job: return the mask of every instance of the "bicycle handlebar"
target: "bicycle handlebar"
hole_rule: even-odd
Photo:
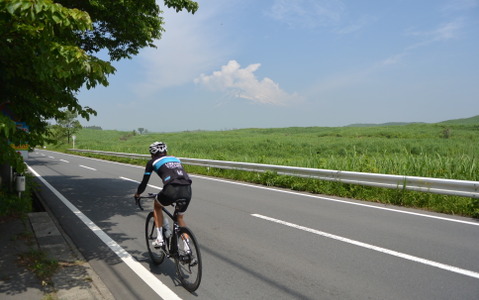
[[[154,198],[159,194],[155,193],[148,193],[148,196],[146,196],[134,197],[136,205],[143,211],[144,209],[141,204],[141,199],[149,199]],[[177,210],[181,208],[184,204],[184,202],[176,202],[181,200],[185,201],[187,199],[178,199],[169,205],[174,206],[176,211]]]
[[[133,197],[135,198],[135,202],[138,206],[143,212],[144,209],[141,204],[141,199],[146,198],[155,198],[157,194],[153,193],[148,193],[148,196]]]

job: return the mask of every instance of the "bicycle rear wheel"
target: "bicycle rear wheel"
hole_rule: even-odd
[[[190,230],[185,227],[180,227],[178,233],[177,241],[178,247],[178,255],[175,255],[175,262],[179,278],[185,289],[191,292],[195,291],[200,285],[202,274],[202,263],[200,251],[196,238]]]
[[[163,249],[161,248],[156,248],[152,246],[152,242],[156,239],[158,234],[156,228],[154,218],[154,213],[150,212],[147,217],[146,219],[145,230],[145,238],[149,255],[153,263],[157,265],[162,263],[165,257],[165,253]]]

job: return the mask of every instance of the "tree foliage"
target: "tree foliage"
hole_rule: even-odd
[[[143,47],[154,47],[153,41],[161,37],[163,21],[160,8],[154,0],[121,0],[115,1],[105,0],[8,0],[0,0],[0,108],[8,107],[14,120],[26,122],[29,126],[28,142],[33,146],[43,144],[48,133],[48,120],[61,120],[66,110],[78,115],[88,120],[90,115],[97,115],[93,108],[81,106],[75,96],[83,86],[89,89],[99,85],[108,86],[108,76],[114,74],[115,69],[110,62],[96,57],[102,51],[107,51],[110,60],[118,60],[136,55]],[[25,133],[15,129],[3,116],[0,120],[0,164],[11,160],[12,153],[7,154],[2,152],[11,150],[7,143],[19,143],[26,140]],[[185,9],[191,13],[195,13],[199,5],[191,0],[164,0],[165,6],[179,11]]]
[[[154,40],[161,38],[161,33],[165,30],[161,27],[164,23],[163,19],[160,15],[161,11],[155,0],[125,0],[121,1],[101,0],[92,1],[78,0],[56,0],[66,7],[79,9],[88,12],[92,21],[92,28],[87,31],[77,33],[81,48],[90,53],[96,53],[103,49],[107,50],[111,60],[118,60],[124,58],[131,58],[132,55],[136,55],[140,49],[148,46],[154,48]],[[184,9],[194,14],[198,8],[198,4],[190,0],[165,0],[164,2],[166,7],[175,9],[178,12]]]
[[[16,124],[8,117],[0,113],[0,163],[4,162],[8,162],[14,169],[21,173],[25,170],[22,157],[11,147],[9,141],[16,131]]]
[[[70,141],[73,135],[79,131],[82,127],[80,123],[77,119],[77,114],[73,113],[69,111],[64,111],[64,117],[57,120],[57,124],[52,126],[51,133],[55,141],[61,142],[65,142],[70,145]]]

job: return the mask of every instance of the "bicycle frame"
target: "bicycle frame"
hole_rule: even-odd
[[[145,224],[145,234],[148,251],[151,259],[154,264],[158,265],[162,263],[165,257],[174,258],[178,277],[186,290],[193,292],[199,287],[202,275],[202,266],[200,250],[196,238],[193,233],[189,228],[179,226],[178,221],[179,210],[187,203],[186,199],[178,199],[171,205],[175,207],[173,213],[166,209],[163,205],[161,210],[167,215],[162,218],[168,217],[173,221],[172,234],[169,238],[164,237],[164,245],[160,248],[152,248],[150,242],[154,239],[157,232],[157,228],[153,210],[148,215]],[[137,204],[142,211],[141,200],[143,198],[155,198],[157,194],[149,193],[149,196],[135,198]],[[178,245],[181,238],[183,247]],[[164,232],[160,233],[164,235]]]
[[[178,234],[180,227],[177,220],[178,212],[182,205],[184,205],[184,199],[178,199],[176,203],[171,204],[174,208],[174,212],[172,213],[163,206],[162,205],[162,210],[173,222],[172,233],[170,237],[165,239],[166,245],[165,249],[165,253],[168,258],[175,257],[178,253],[177,244]],[[155,198],[157,194],[152,193],[148,193],[148,196],[142,196],[136,199],[136,203],[142,211],[144,209],[141,204],[141,199],[144,198],[150,199],[151,198]]]
[[[163,212],[173,221],[172,233],[170,237],[169,238],[165,238],[166,246],[167,253],[166,253],[168,258],[178,254],[177,243],[179,229],[180,227],[177,221],[177,217],[178,209],[177,210],[176,206],[173,214],[164,207],[162,207]]]

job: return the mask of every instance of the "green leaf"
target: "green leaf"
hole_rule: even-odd
[[[7,11],[12,15],[14,15],[17,10],[19,9],[22,4],[20,1],[15,1],[17,2],[9,2],[6,7]]]
[[[28,10],[32,7],[32,3],[29,1],[21,1],[21,11],[24,11]]]
[[[55,14],[52,15],[52,20],[57,24],[62,24],[62,19],[60,15],[55,13]]]
[[[38,3],[38,2],[34,4],[34,8],[37,15],[38,14],[42,11],[44,6],[43,3]]]

